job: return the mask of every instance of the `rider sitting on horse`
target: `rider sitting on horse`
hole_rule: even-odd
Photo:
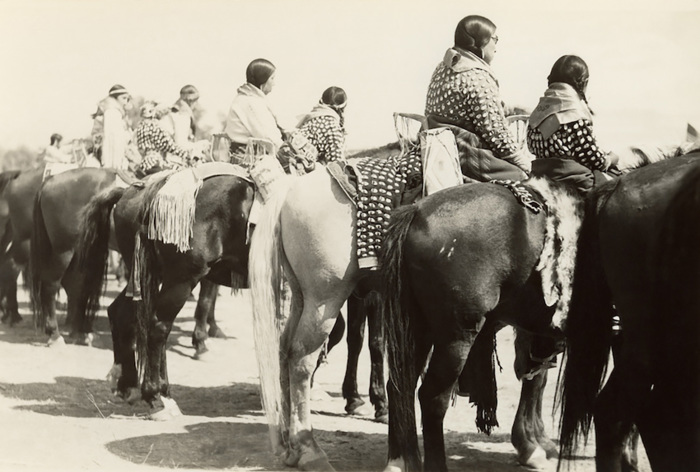
[[[265,59],[256,59],[249,64],[246,70],[246,83],[240,86],[230,108],[225,127],[225,132],[231,140],[231,152],[235,154],[242,154],[251,138],[268,140],[274,144],[275,151],[283,145],[283,135],[286,131],[267,99],[267,95],[271,92],[275,84],[275,66],[269,61]]]
[[[605,172],[613,170],[618,158],[615,154],[603,151],[598,144],[592,130],[592,114],[588,105],[585,94],[589,77],[588,66],[579,56],[566,55],[559,58],[555,63],[548,78],[548,88],[530,117],[527,135],[527,143],[530,150],[537,158],[532,165],[532,176],[548,176],[551,180],[571,183],[582,193],[586,193],[592,188],[595,181],[608,181]]]
[[[141,115],[142,119],[136,130],[136,136],[138,148],[143,158],[137,169],[145,175],[156,173],[163,170],[176,168],[192,164],[188,152],[176,144],[173,140],[160,126],[157,120],[169,111],[165,109],[158,109],[157,103],[153,101],[146,101],[141,108]],[[168,154],[180,158],[182,162],[175,162],[169,159]]]
[[[449,126],[455,134],[460,152],[462,172],[465,176],[478,181],[488,181],[492,179],[525,180],[529,171],[529,160],[509,130],[496,78],[490,65],[495,55],[498,38],[495,24],[483,16],[471,15],[462,19],[456,27],[454,47],[448,49],[443,59],[433,73],[427,95],[425,112],[430,127]]]

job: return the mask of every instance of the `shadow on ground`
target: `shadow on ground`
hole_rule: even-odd
[[[143,400],[131,405],[112,395],[108,381],[71,377],[56,377],[56,384],[40,383],[18,384],[0,384],[0,394],[5,397],[18,399],[32,403],[14,407],[17,409],[55,416],[69,416],[79,418],[92,418],[107,417],[111,415],[128,416],[146,415],[150,408]],[[207,387],[190,387],[178,385],[171,385],[171,393],[184,415],[211,417],[231,417],[239,415],[261,415],[261,404],[257,384],[237,383],[229,386]]]

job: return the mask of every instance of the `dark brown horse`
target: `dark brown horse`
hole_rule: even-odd
[[[39,325],[49,337],[49,345],[64,342],[59,330],[56,314],[56,297],[61,286],[65,289],[68,301],[67,318],[68,322],[77,319],[77,314],[86,308],[78,304],[75,294],[92,274],[79,271],[72,262],[75,242],[77,241],[81,214],[92,198],[103,190],[113,188],[118,182],[117,174],[114,170],[105,168],[80,168],[61,173],[48,178],[40,188],[35,198],[30,236],[31,245],[29,270],[31,295],[35,311],[38,317]],[[91,326],[80,325],[72,327],[89,342]],[[13,219],[13,228],[19,228],[15,223]]]
[[[252,183],[236,176],[224,175],[205,179],[196,197],[196,208],[190,249],[180,253],[175,245],[150,240],[141,234],[142,222],[148,218],[149,204],[165,181],[148,186],[133,185],[126,189],[115,189],[96,197],[86,215],[78,252],[77,266],[93,275],[82,297],[88,307],[88,313],[94,313],[102,288],[102,279],[98,275],[104,273],[110,214],[113,216],[118,247],[129,268],[137,257],[141,283],[133,286],[141,289],[142,302],[127,298],[126,287],[107,309],[112,330],[117,391],[127,398],[134,398],[138,389],[138,377],[133,346],[136,341],[144,377],[140,395],[166,418],[172,411],[160,407],[166,404],[175,409],[174,403],[162,401],[162,397],[170,397],[165,350],[166,342],[174,321],[195,286],[202,281],[200,300],[208,300],[212,310],[218,288],[215,284],[236,288],[244,287],[247,277],[248,248],[247,241],[247,220],[253,200],[254,190]],[[140,248],[134,244],[138,236]]]
[[[581,235],[573,298],[566,326],[567,340],[566,361],[562,387],[561,457],[569,457],[576,449],[581,432],[586,438],[595,419],[597,471],[619,471],[623,438],[633,424],[637,424],[653,470],[700,471],[700,300],[698,296],[700,284],[700,227],[698,216],[700,209],[700,153],[696,152],[643,168],[599,189],[591,196]],[[611,347],[615,350],[614,367],[602,389]],[[613,316],[619,315],[619,335],[613,333]]]
[[[381,275],[385,283],[383,309],[389,364],[389,433],[388,470],[446,470],[443,430],[443,421],[453,391],[462,374],[477,333],[484,323],[510,324],[525,332],[560,338],[560,333],[552,324],[554,309],[545,303],[540,272],[535,270],[544,246],[546,212],[535,213],[522,206],[505,187],[483,183],[448,188],[411,205],[394,211],[384,244]],[[426,362],[427,367],[418,395],[422,411],[425,464],[421,462],[415,415],[415,388]],[[537,431],[537,412],[541,413],[541,400],[535,400],[531,408],[534,431],[530,432],[533,444],[546,437],[543,430]],[[551,194],[567,199],[565,189],[551,184]],[[540,445],[547,451],[550,443]]]
[[[10,211],[9,204],[5,195],[5,191],[9,183],[17,178],[21,171],[7,171],[0,174],[0,296],[1,308],[3,312],[2,322],[11,325],[23,321],[19,314],[17,298],[17,278],[19,273],[19,269],[13,259],[8,254],[12,241],[12,228],[10,222]]]

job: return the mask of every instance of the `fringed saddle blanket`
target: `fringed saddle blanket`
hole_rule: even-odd
[[[192,228],[194,221],[197,194],[203,183],[208,178],[223,175],[233,175],[251,181],[250,176],[242,167],[232,164],[217,162],[203,164],[194,168],[186,168],[166,176],[166,181],[150,202],[145,223],[147,228],[147,235],[149,239],[176,245],[179,252],[185,252],[191,248]]]
[[[422,188],[422,167],[420,146],[413,146],[404,155],[385,158],[360,158],[347,160],[343,163],[332,163],[326,168],[357,207],[357,254],[360,268],[374,268],[378,265],[377,254],[389,221],[391,210],[400,205],[411,203],[421,196]]]

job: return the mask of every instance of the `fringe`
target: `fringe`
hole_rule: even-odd
[[[157,240],[177,246],[178,251],[185,252],[191,248],[190,241],[193,235],[192,229],[195,217],[196,197],[203,183],[190,169],[184,169],[169,176],[167,181],[151,201],[147,219],[148,239]]]

